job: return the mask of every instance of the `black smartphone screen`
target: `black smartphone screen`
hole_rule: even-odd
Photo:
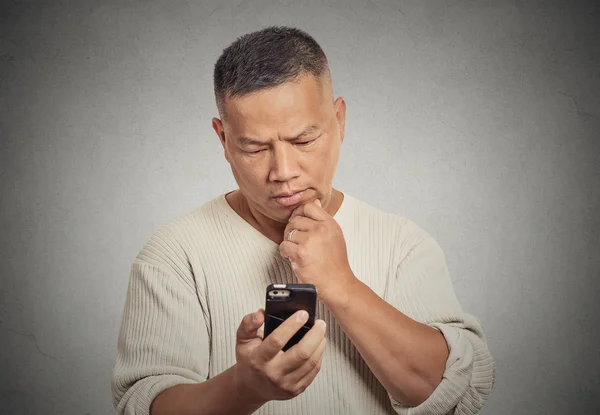
[[[309,315],[309,319],[288,342],[282,350],[286,351],[294,345],[298,343],[314,324],[316,307],[317,292],[315,286],[311,284],[272,284],[267,287],[266,293],[265,322],[264,339],[277,328],[277,327],[298,310],[306,310]]]

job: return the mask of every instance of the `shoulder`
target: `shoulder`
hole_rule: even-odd
[[[386,211],[354,197],[350,195],[345,195],[345,202],[348,202],[347,211],[352,221],[371,233],[374,232],[392,232],[402,239],[411,240],[419,240],[431,238],[431,235],[420,226],[408,218],[402,215]]]
[[[430,233],[410,219],[400,214],[392,213],[374,206],[368,203],[348,195],[344,199],[347,200],[353,228],[355,229],[355,234],[370,238],[378,241],[383,244],[389,245],[396,253],[396,257],[401,260],[417,247],[427,243],[438,244]]]
[[[137,255],[135,262],[143,262],[148,264],[176,269],[184,267],[189,263],[189,256],[198,246],[198,241],[206,241],[209,234],[214,233],[220,219],[219,212],[219,205],[223,200],[221,195],[167,222],[154,231],[152,235]]]

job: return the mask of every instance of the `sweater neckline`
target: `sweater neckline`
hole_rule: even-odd
[[[279,245],[264,235],[256,229],[238,214],[229,204],[225,196],[231,192],[220,194],[216,201],[220,212],[226,216],[234,227],[250,241],[251,241],[265,250],[279,253]],[[342,203],[333,217],[339,225],[343,227],[343,223],[350,209],[351,201],[352,197],[345,193],[343,193],[343,198]]]

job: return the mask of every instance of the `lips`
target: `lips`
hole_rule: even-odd
[[[302,199],[303,193],[304,195],[305,190],[304,190],[293,193],[287,193],[279,195],[274,197],[274,200],[281,205],[287,207],[295,205],[299,203]]]

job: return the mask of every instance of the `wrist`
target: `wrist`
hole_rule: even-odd
[[[230,368],[232,377],[233,389],[236,394],[232,395],[237,397],[238,402],[243,403],[243,406],[252,412],[264,405],[268,400],[261,397],[259,393],[255,389],[250,386],[249,382],[246,382],[237,363]]]
[[[355,297],[355,293],[360,290],[362,283],[350,270],[341,277],[336,280],[340,282],[325,289],[320,295],[321,300],[332,313],[336,314],[345,312],[351,303],[351,299]]]

